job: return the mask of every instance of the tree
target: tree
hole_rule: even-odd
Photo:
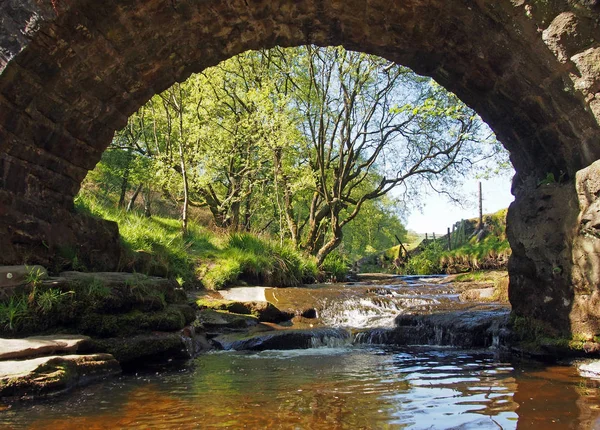
[[[349,235],[354,244],[347,249],[366,248],[350,225],[361,218],[372,243],[383,243],[392,237],[378,234],[387,225],[400,232],[400,220],[394,215],[389,202],[397,200],[404,205],[417,198],[420,183],[447,194],[476,159],[488,156],[480,143],[491,138],[482,134],[483,124],[469,108],[430,79],[417,76],[409,70],[380,58],[337,48],[305,47],[244,53],[205,71],[153,98],[130,121],[126,129],[119,133],[113,144],[121,150],[121,163],[130,166],[132,159],[151,160],[152,186],[182,206],[182,231],[186,231],[189,205],[209,208],[216,226],[234,231],[243,230],[272,233],[315,255],[319,263]],[[137,186],[141,191],[142,181],[132,178],[132,167],[124,167],[120,179],[121,195]],[[395,197],[383,201],[394,189]]]
[[[336,48],[319,48],[307,46],[297,62],[298,66],[289,74],[294,90],[292,98],[303,119],[302,132],[310,144],[310,151],[304,155],[313,175],[313,189],[308,214],[308,229],[302,246],[316,256],[320,265],[331,251],[341,244],[344,228],[357,217],[366,202],[380,198],[399,186],[409,187],[411,182],[418,178],[433,184],[442,175],[448,176],[459,173],[470,164],[470,160],[477,151],[478,131],[481,124],[474,113],[456,98],[428,79],[419,77],[407,69],[377,57]]]

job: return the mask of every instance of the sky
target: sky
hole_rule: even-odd
[[[462,208],[456,204],[451,202],[444,196],[431,193],[420,211],[413,208],[407,218],[407,229],[422,233],[435,233],[440,236],[447,233],[447,228],[463,219],[474,218],[478,216],[478,187],[479,179],[470,179],[463,184],[463,192],[465,200]],[[495,212],[500,209],[507,208],[514,198],[510,192],[512,175],[506,175],[482,181],[483,201],[483,214]]]

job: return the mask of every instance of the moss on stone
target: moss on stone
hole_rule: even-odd
[[[114,356],[116,360],[123,364],[131,363],[140,359],[149,360],[164,357],[183,359],[190,358],[180,335],[173,333],[162,333],[160,334],[144,334],[128,338],[118,338],[96,339],[93,341],[95,349],[109,353]]]
[[[112,315],[108,314],[90,313],[82,316],[78,326],[84,334],[102,337],[129,336],[146,331],[177,331],[182,329],[192,319],[191,314],[194,311],[190,308],[177,305],[169,305],[164,310],[151,312],[143,312],[139,310],[134,310],[127,313]]]

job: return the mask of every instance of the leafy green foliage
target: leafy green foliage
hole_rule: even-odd
[[[130,207],[141,189],[146,217],[151,216],[150,201],[158,194],[180,207],[183,230],[187,232],[189,207],[207,207],[214,225],[232,232],[241,231],[267,233],[315,256],[319,265],[331,251],[342,245],[343,252],[356,257],[365,252],[391,247],[405,232],[397,215],[406,203],[418,200],[423,182],[447,191],[455,190],[461,175],[482,157],[488,161],[499,145],[471,109],[430,79],[418,76],[409,70],[380,58],[335,47],[326,48],[306,47],[247,52],[197,74],[157,95],[130,118],[126,127],[119,131],[95,172],[89,178],[102,198],[124,208],[125,196],[130,196]],[[388,192],[399,185],[405,190],[399,202],[384,199]],[[134,248],[146,249],[156,257],[161,251],[133,242]],[[253,261],[246,259],[240,273],[252,272]],[[182,278],[181,261],[168,271]],[[231,263],[222,270],[232,276],[237,270]],[[161,263],[172,262],[172,255]],[[286,258],[278,264],[288,266]]]
[[[343,281],[346,277],[349,271],[350,266],[350,262],[348,258],[343,254],[338,252],[333,252],[328,254],[323,263],[321,267],[325,274],[328,279],[339,282]]]
[[[16,330],[19,326],[22,320],[27,314],[27,299],[23,296],[12,296],[6,301],[0,302],[0,327],[3,327],[11,332]]]
[[[405,269],[406,274],[421,275],[427,275],[443,273],[440,261],[443,251],[441,244],[437,241],[433,241],[425,247],[420,253],[410,258],[409,262],[406,264]]]
[[[165,270],[167,276],[193,284],[196,280],[201,280],[207,288],[220,289],[243,282],[275,286],[299,286],[303,281],[313,282],[318,273],[314,259],[303,254],[290,245],[282,244],[247,233],[237,233],[221,235],[202,228],[193,222],[188,225],[188,235],[182,236],[179,224],[177,220],[155,216],[148,218],[135,213],[107,207],[90,194],[80,194],[76,202],[78,207],[91,213],[117,222],[127,254],[122,264],[125,268],[137,267],[136,251],[140,251]],[[140,282],[135,282],[137,288],[144,282]],[[102,288],[98,286],[94,290]]]
[[[94,277],[85,287],[86,290],[85,293],[88,296],[95,299],[102,299],[108,297],[111,293],[111,289],[105,285],[101,278]]]
[[[24,279],[25,283],[35,288],[40,285],[42,281],[45,274],[44,270],[38,267],[26,267],[27,273]]]
[[[440,260],[441,265],[446,268],[447,271],[451,273],[484,269],[502,269],[506,267],[511,251],[510,246],[506,237],[506,220],[507,208],[492,214],[486,214],[484,217],[484,222],[486,234],[484,238],[478,241],[476,237],[471,238],[468,242],[456,249],[444,252]]]
[[[235,233],[230,235],[226,241],[221,254],[221,258],[210,264],[203,279],[206,286],[212,289],[221,289],[240,281],[269,286],[290,287],[299,286],[305,281],[312,281],[317,277],[316,264],[310,262],[311,258],[303,255],[297,251],[292,246],[279,244],[247,233]]]
[[[61,301],[71,294],[71,292],[63,292],[59,289],[55,288],[50,288],[36,294],[35,303],[40,312],[45,313],[49,313],[58,306],[60,306]]]

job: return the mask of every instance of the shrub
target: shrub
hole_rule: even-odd
[[[8,300],[0,303],[0,326],[6,330],[13,331],[17,330],[21,322],[26,316],[28,312],[28,307],[26,298],[23,296],[18,297],[16,296],[11,296]]]
[[[344,281],[349,271],[350,264],[346,256],[338,252],[333,251],[325,259],[323,263],[321,269],[326,273],[327,278],[335,282],[339,282]]]
[[[419,275],[429,275],[442,273],[442,269],[440,261],[443,251],[441,246],[437,241],[433,241],[424,248],[423,251],[418,254],[411,257],[405,267],[406,274]]]
[[[217,290],[223,289],[233,284],[238,278],[242,272],[240,263],[234,259],[222,259],[216,261],[213,267],[207,271],[202,280],[205,286],[210,289]]]
[[[248,233],[237,233],[221,236],[200,227],[191,221],[188,226],[188,235],[182,237],[180,222],[174,219],[155,216],[148,218],[140,214],[128,213],[111,207],[97,196],[86,194],[80,194],[75,201],[79,210],[111,220],[118,223],[124,249],[121,270],[145,273],[177,279],[179,283],[184,285],[200,279],[207,288],[220,289],[242,282],[248,282],[271,286],[291,287],[314,281],[318,273],[314,259],[299,252],[293,246],[282,244]]]

